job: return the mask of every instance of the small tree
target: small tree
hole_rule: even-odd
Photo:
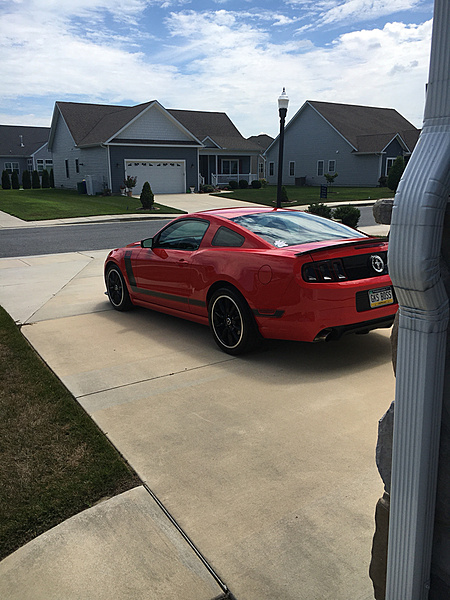
[[[50,186],[50,180],[48,171],[45,168],[42,173],[42,188],[49,188]]]
[[[11,189],[11,183],[9,173],[5,170],[3,170],[2,173],[2,189],[8,190]]]
[[[20,185],[18,173],[15,171],[14,170],[11,176],[11,183],[12,189],[20,189]]]
[[[141,205],[142,203],[142,208],[147,210],[152,209],[154,201],[154,195],[151,189],[150,183],[146,181],[143,186],[140,197]]]
[[[53,188],[55,187],[54,176],[54,174],[53,167],[50,172],[50,187]]]
[[[331,174],[327,173],[323,175],[326,179],[328,184],[331,186],[338,175],[338,173]]]
[[[40,189],[41,187],[39,174],[37,170],[33,170],[32,175],[32,188],[35,189]]]
[[[28,170],[24,170],[22,174],[22,185],[23,189],[31,189],[31,178],[30,173]]]
[[[285,186],[282,186],[281,191],[281,203],[288,203],[289,201],[289,199],[286,188]]]
[[[404,170],[405,168],[405,164],[403,156],[398,156],[390,168],[388,173],[387,180],[387,185],[390,190],[396,191]]]

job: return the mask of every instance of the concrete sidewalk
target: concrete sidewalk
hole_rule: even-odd
[[[374,460],[378,420],[394,398],[394,381],[390,359],[389,331],[373,332],[367,336],[350,336],[335,344],[311,344],[270,342],[251,355],[235,359],[218,351],[207,328],[142,308],[123,314],[112,310],[104,293],[102,269],[107,250],[0,260],[0,304],[22,325],[22,332],[141,477],[146,487],[139,487],[81,513],[24,546],[0,563],[0,597],[10,600],[126,600],[138,598],[153,600],[208,600],[222,596],[228,587],[238,600],[373,600],[372,586],[368,574],[375,503],[383,491]],[[175,521],[207,559],[205,564],[176,526]]]

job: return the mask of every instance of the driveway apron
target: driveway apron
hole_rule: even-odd
[[[0,302],[22,325],[25,336],[121,452],[239,600],[368,600],[374,597],[368,575],[375,504],[383,489],[374,461],[378,421],[394,396],[394,381],[390,359],[389,331],[377,331],[365,336],[349,336],[336,343],[311,344],[270,341],[248,356],[234,358],[219,352],[207,327],[144,309],[121,313],[111,310],[103,288],[102,269],[107,251],[0,261],[3,285],[0,291]],[[15,302],[13,288],[23,296],[41,278],[49,287],[49,295],[29,299],[26,305]],[[53,279],[49,282],[49,261],[52,265]],[[146,586],[152,588],[151,572]]]

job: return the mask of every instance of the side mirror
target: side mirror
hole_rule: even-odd
[[[141,241],[141,247],[144,248],[153,248],[153,238],[148,238]]]

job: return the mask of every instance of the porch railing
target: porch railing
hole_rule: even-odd
[[[242,173],[238,174],[211,174],[211,181],[213,186],[228,185],[229,181],[234,181],[247,180],[249,184],[254,180],[258,179],[258,175],[253,173],[247,174]]]

